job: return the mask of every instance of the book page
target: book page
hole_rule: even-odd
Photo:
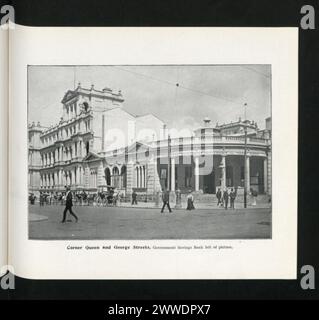
[[[297,212],[298,28],[36,28],[17,26],[11,38],[10,157],[10,260],[19,276],[29,278],[82,279],[295,279],[297,263]]]
[[[3,29],[1,25],[0,32],[0,267],[7,265],[7,217],[8,209],[7,211],[8,181],[7,177],[8,169],[8,120],[8,33],[10,31]],[[5,272],[4,270],[0,269]]]

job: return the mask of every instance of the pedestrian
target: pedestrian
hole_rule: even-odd
[[[33,193],[31,193],[29,198],[31,206],[32,205],[34,205],[36,197],[35,196]]]
[[[40,206],[43,206],[44,202],[43,196],[43,192],[41,191],[40,190],[39,202]]]
[[[72,208],[73,204],[72,199],[72,192],[70,191],[70,187],[66,186],[66,205],[63,214],[63,218],[61,222],[65,224],[67,211],[76,219],[76,222],[78,222],[78,218],[74,212],[73,212]]]
[[[192,194],[192,192],[193,191],[189,190],[189,194],[187,196],[187,210],[193,210],[195,209],[194,204],[194,198]]]
[[[235,192],[234,188],[232,188],[230,194],[229,193],[230,203],[230,208],[233,209],[234,209],[234,205],[236,196],[236,190]]]
[[[137,194],[135,190],[134,190],[132,194],[132,205],[136,204],[137,206]]]
[[[169,191],[165,189],[162,195],[163,206],[162,207],[161,212],[162,214],[166,205],[170,213],[172,213],[172,211],[170,207],[169,200]]]
[[[229,194],[227,188],[225,188],[223,195],[224,205],[226,211],[228,207]]]
[[[222,196],[222,193],[219,187],[216,194],[217,199],[218,203],[217,201],[217,206],[220,206],[222,202],[221,200]]]

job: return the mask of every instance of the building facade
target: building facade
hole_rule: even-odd
[[[134,191],[150,195],[167,188],[172,191],[179,189],[183,193],[189,190],[201,193],[215,193],[217,188],[234,187],[240,191],[245,185],[245,160],[247,171],[246,187],[255,189],[260,193],[271,194],[271,121],[267,118],[267,129],[259,130],[256,122],[241,119],[227,124],[212,126],[209,119],[204,119],[203,125],[188,136],[174,138],[169,136],[165,123],[152,114],[139,116],[133,115],[124,110],[123,105],[124,100],[120,92],[114,92],[110,89],[96,90],[93,86],[89,89],[82,88],[80,83],[76,89],[67,91],[62,100],[63,115],[59,123],[48,128],[44,128],[38,123],[29,126],[29,191],[36,192],[43,190],[51,192],[63,190],[65,185],[70,185],[73,190],[99,191],[108,186],[113,186],[129,196]],[[245,140],[245,129],[248,135]]]

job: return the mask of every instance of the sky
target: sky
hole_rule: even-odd
[[[46,127],[57,123],[62,115],[62,106],[61,101],[65,93],[80,82],[82,87],[89,89],[93,83],[96,90],[101,90],[107,86],[116,92],[120,89],[124,99],[123,108],[134,115],[153,114],[165,122],[169,128],[173,128],[178,130],[187,129],[193,130],[201,126],[205,117],[211,119],[212,125],[237,121],[240,116],[243,120],[245,116],[244,104],[247,103],[246,112],[247,119],[256,121],[260,129],[265,128],[265,119],[271,115],[271,65],[174,65],[170,66],[29,66],[28,73],[28,122],[39,122]]]

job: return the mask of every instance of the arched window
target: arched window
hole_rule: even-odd
[[[87,112],[89,110],[89,106],[87,102],[84,102],[83,104],[85,112]]]
[[[86,144],[86,153],[88,156],[89,152],[89,141],[87,141]]]

